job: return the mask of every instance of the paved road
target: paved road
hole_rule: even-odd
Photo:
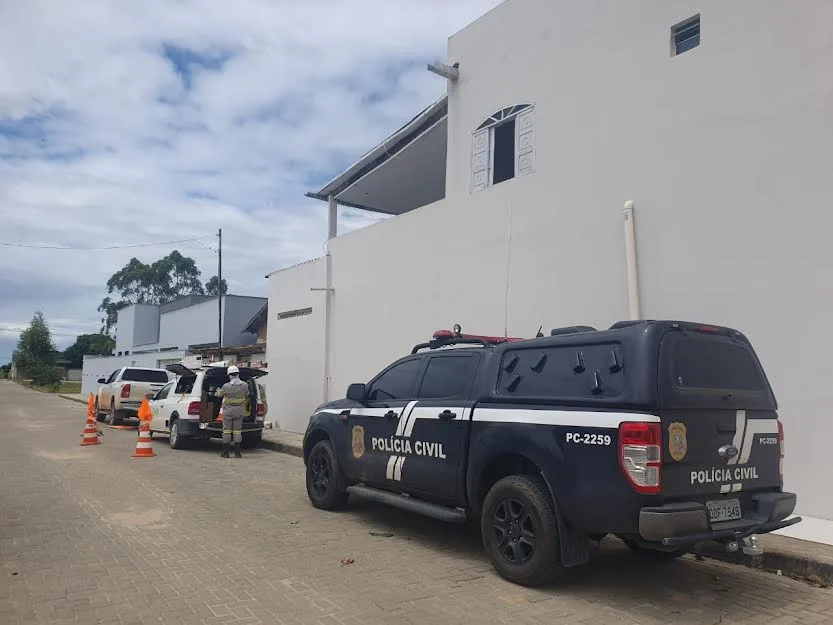
[[[567,582],[544,590],[529,590],[506,583],[494,575],[482,553],[475,529],[448,525],[374,505],[353,502],[348,513],[332,514],[316,511],[308,504],[303,485],[303,465],[299,459],[263,450],[250,453],[240,461],[219,459],[216,446],[173,453],[162,438],[155,441],[156,459],[132,459],[136,432],[105,429],[102,446],[79,447],[84,408],[76,403],[0,382],[0,566],[0,624],[81,624],[231,623],[235,624],[552,623],[820,623],[833,621],[833,591],[816,589],[792,580],[729,565],[685,559],[670,566],[646,566],[613,540]]]

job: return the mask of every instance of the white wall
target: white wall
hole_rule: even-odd
[[[827,474],[827,441],[833,438],[833,389],[828,385],[826,362],[833,340],[825,330],[833,298],[829,284],[833,257],[826,251],[833,215],[827,208],[829,156],[833,150],[833,83],[828,76],[833,44],[826,27],[833,19],[833,2],[806,0],[800,12],[781,0],[632,0],[571,1],[509,0],[449,41],[449,62],[460,62],[461,81],[449,90],[448,199],[331,241],[334,284],[332,398],[341,396],[349,383],[364,381],[436,330],[457,323],[474,332],[534,336],[535,330],[579,323],[603,327],[627,316],[622,205],[634,200],[644,318],[679,318],[732,325],[748,333],[764,362],[777,395],[786,432],[786,487],[799,493],[799,513],[833,520],[833,503],[818,476]],[[521,101],[535,104],[536,173],[470,195],[471,133],[491,112]],[[306,333],[275,332],[277,310],[307,305],[309,286],[324,286],[322,262],[313,276],[305,266],[275,275],[270,281],[269,365],[302,357],[308,363],[323,355],[323,318]],[[702,28],[701,46],[674,59],[669,55],[670,26],[700,12]],[[285,383],[287,397],[303,396],[308,407],[318,402],[322,380],[318,363],[295,388]],[[309,410],[296,410],[290,418],[305,425]],[[297,294],[292,304],[273,305],[274,298]],[[271,391],[270,408],[279,393]]]
[[[266,419],[278,422],[278,427],[287,431],[303,433],[314,409],[323,401],[325,292],[311,292],[309,288],[320,288],[325,286],[325,264],[323,259],[318,259],[271,274],[269,278],[269,302],[266,357],[269,373],[264,380],[267,390],[269,412]],[[312,307],[311,315],[278,320],[278,313],[285,311],[307,308]]]
[[[603,326],[627,317],[622,210],[625,200],[635,200],[644,316],[685,318],[727,324],[745,330],[759,350],[780,401],[787,441],[786,486],[798,492],[800,513],[833,519],[833,502],[817,479],[826,472],[826,441],[833,437],[833,423],[826,408],[833,398],[825,364],[833,342],[824,331],[833,296],[828,285],[833,259],[826,249],[833,218],[827,206],[829,154],[833,151],[833,84],[828,77],[833,41],[825,31],[833,16],[833,3],[804,2],[800,13],[778,0],[597,2],[510,0],[450,40],[449,61],[460,61],[461,79],[450,91],[450,125],[447,200],[332,241],[335,289],[333,387],[337,393],[350,382],[362,381],[436,329],[458,322],[473,332],[503,332],[507,264],[509,268],[508,333],[532,336],[537,328],[580,323]],[[536,105],[536,173],[469,195],[471,131],[493,111],[520,101]],[[702,46],[673,59],[669,54],[670,26],[701,11]],[[507,262],[511,214],[512,254]]]

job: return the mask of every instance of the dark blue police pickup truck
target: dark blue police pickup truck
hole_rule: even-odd
[[[523,586],[546,583],[568,568],[588,562],[591,542],[613,533],[636,552],[669,559],[684,554],[697,542],[714,540],[732,544],[800,521],[792,516],[797,496],[782,490],[783,436],[776,401],[758,358],[745,335],[732,329],[675,321],[620,322],[603,331],[583,326],[553,330],[551,336],[525,340],[463,335],[460,330],[442,331],[381,372],[367,384],[351,384],[344,399],[320,406],[311,418],[304,439],[307,491],[313,506],[323,509],[341,508],[353,494],[447,521],[479,519],[484,547],[498,573]]]

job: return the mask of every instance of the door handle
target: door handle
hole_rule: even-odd
[[[392,410],[390,410],[383,416],[387,419],[393,419],[398,417],[398,413]]]
[[[440,419],[448,421],[456,418],[456,413],[451,412],[451,411],[447,409],[445,410],[439,414]]]

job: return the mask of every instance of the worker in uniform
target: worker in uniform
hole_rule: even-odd
[[[220,457],[228,458],[233,441],[235,458],[241,458],[242,426],[249,390],[248,384],[240,379],[238,366],[229,366],[227,372],[230,381],[217,390],[216,395],[223,398],[223,437],[224,449]]]

